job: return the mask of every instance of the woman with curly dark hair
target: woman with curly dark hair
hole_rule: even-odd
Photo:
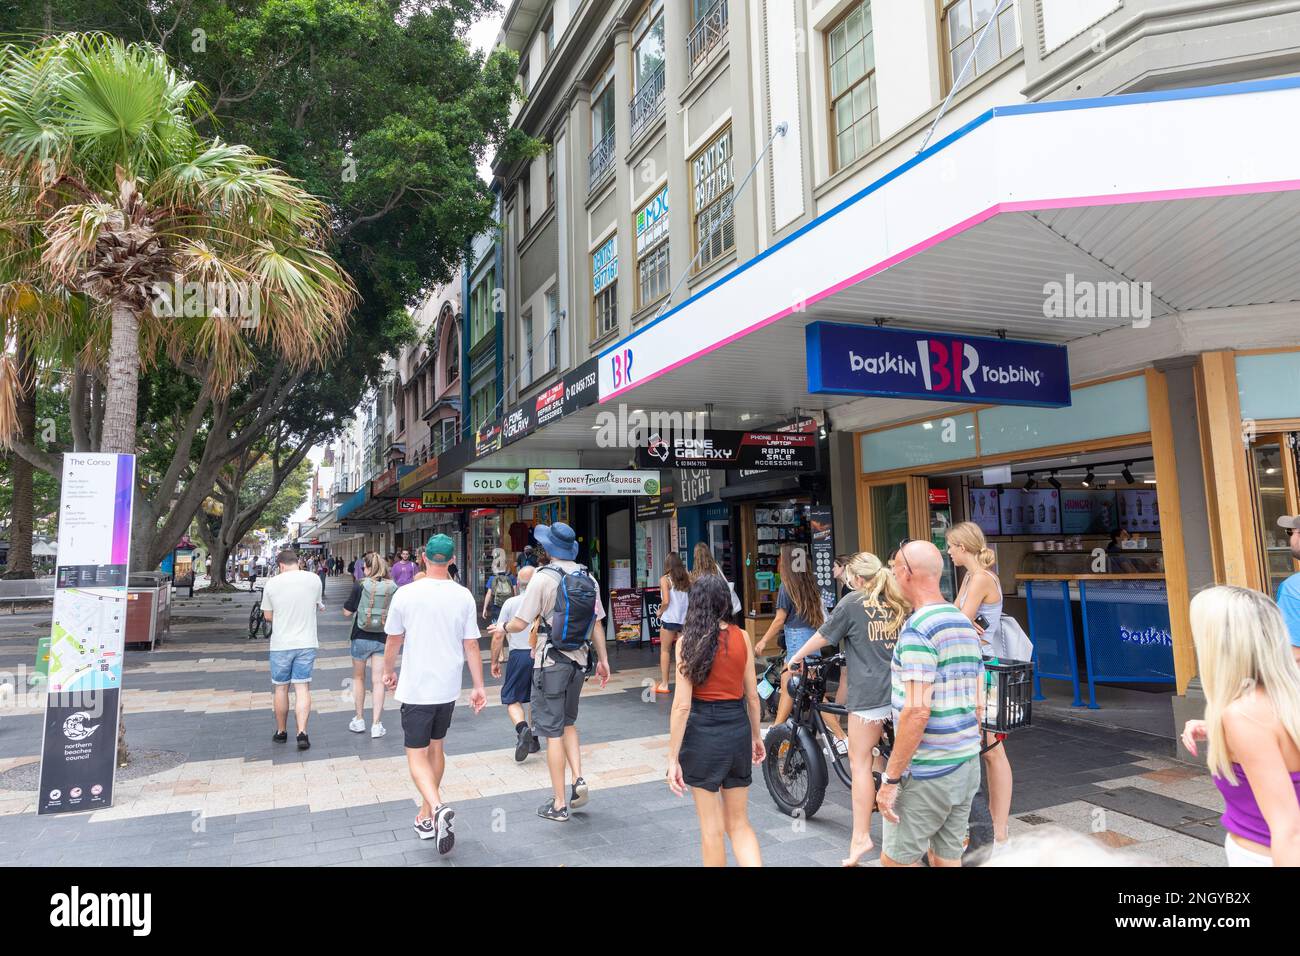
[[[761,736],[753,650],[744,631],[726,621],[731,611],[731,590],[720,575],[703,575],[690,587],[688,608],[678,644],[678,677],[672,709],[667,781],[672,791],[680,797],[691,786],[700,825],[704,866],[726,866],[726,839],[730,840],[733,855],[740,866],[762,866],[758,842],[747,816],[747,795],[754,765],[761,764],[766,755]]]

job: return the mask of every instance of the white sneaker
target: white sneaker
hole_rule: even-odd
[[[349,724],[349,731],[356,733],[362,733],[365,729],[365,723],[363,718],[359,717],[354,717]]]
[[[375,739],[385,736],[386,730],[382,723],[375,723],[371,729],[371,737]]]

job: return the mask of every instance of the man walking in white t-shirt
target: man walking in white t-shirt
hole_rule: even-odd
[[[505,631],[506,624],[513,619],[524,598],[522,592],[504,600],[494,625],[490,629],[492,641],[489,657],[493,678],[500,678],[504,667],[505,678],[501,690],[501,703],[505,706],[517,736],[515,752],[516,762],[523,762],[529,754],[540,751],[540,744],[531,731],[525,707],[531,700],[533,662],[531,638],[527,630],[509,634]],[[520,591],[526,590],[535,570],[532,566],[519,569],[517,584]]]
[[[461,687],[463,666],[468,663],[473,686],[469,701],[476,715],[486,704],[476,604],[469,590],[451,580],[447,567],[456,549],[452,539],[441,534],[429,538],[423,557],[425,576],[399,589],[392,598],[385,626],[384,682],[401,704],[401,718],[409,772],[423,800],[414,825],[420,839],[436,839],[439,854],[449,853],[454,843],[453,810],[442,802],[439,789],[445,768],[444,740]],[[397,673],[397,654],[405,644],[400,679]]]
[[[261,607],[265,620],[273,623],[269,649],[271,678],[274,690],[274,710],[277,727],[273,740],[278,743],[286,742],[290,683],[295,687],[295,714],[298,731],[297,744],[299,750],[309,749],[310,743],[306,730],[311,707],[310,684],[319,645],[317,630],[317,612],[322,606],[322,585],[316,574],[300,569],[297,553],[287,548],[277,555],[277,564],[281,573],[268,579],[263,587]]]

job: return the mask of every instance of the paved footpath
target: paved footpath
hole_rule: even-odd
[[[164,768],[148,775],[120,774],[113,808],[89,814],[37,818],[31,765],[39,761],[41,713],[36,701],[4,693],[0,705],[0,863],[23,865],[621,865],[697,865],[700,856],[692,801],[672,795],[663,781],[670,699],[648,693],[657,670],[657,651],[621,649],[612,654],[613,679],[603,691],[593,684],[584,693],[579,723],[591,800],[567,825],[540,820],[534,812],[550,790],[544,762],[537,754],[520,765],[513,760],[513,729],[489,674],[488,705],[478,717],[466,706],[457,709],[448,738],[444,796],[456,809],[457,847],[444,859],[412,830],[416,796],[406,770],[397,704],[386,702],[384,738],[351,733],[349,628],[340,611],[350,581],[330,578],[313,690],[312,749],[301,753],[290,743],[274,744],[266,644],[245,641],[251,596],[177,598],[172,639],[151,653],[130,651],[124,673],[126,722],[131,748]],[[1204,771],[1169,759],[1173,743],[1141,735],[1044,721],[1014,736],[1010,752],[1015,774],[1012,834],[1050,823],[1090,834],[1107,846],[1165,865],[1222,866],[1221,799]],[[848,790],[832,780],[824,807],[812,821],[796,822],[777,811],[756,772],[750,810],[767,865],[837,865],[847,847],[851,818]],[[38,637],[48,625],[48,609],[0,616],[0,684],[31,666]]]

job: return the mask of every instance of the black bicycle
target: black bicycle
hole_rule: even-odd
[[[272,623],[266,619],[262,610],[262,588],[255,588],[256,596],[255,601],[250,611],[248,630],[248,640],[260,638],[269,639],[272,632]]]
[[[764,781],[775,803],[786,815],[810,818],[821,808],[832,770],[846,788],[853,785],[848,755],[827,725],[823,715],[832,715],[847,721],[847,707],[826,702],[828,684],[839,677],[846,661],[841,653],[827,657],[809,657],[789,676],[788,689],[793,704],[790,719],[771,728],[766,739],[767,754],[763,766]],[[1030,725],[1032,709],[1032,663],[985,661],[988,682],[983,729],[994,735],[994,741],[981,747],[981,754],[1000,745],[1009,731]],[[886,765],[894,744],[893,721],[883,723],[882,737],[873,751],[873,776],[877,789],[882,781],[878,768]]]

